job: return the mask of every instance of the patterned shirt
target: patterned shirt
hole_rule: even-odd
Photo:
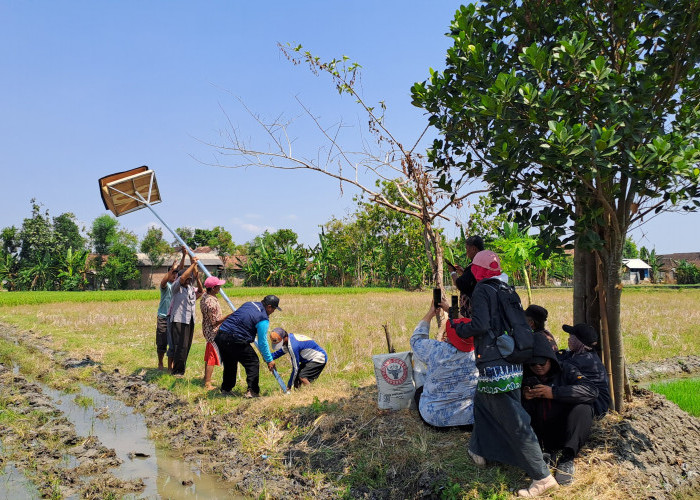
[[[463,352],[446,342],[442,342],[429,338],[430,323],[421,320],[414,331],[410,341],[414,357],[425,363],[427,367],[423,392],[420,399],[419,411],[424,420],[430,424],[438,427],[474,424],[473,400],[476,390],[478,375],[474,352]]]
[[[222,317],[220,304],[215,295],[211,295],[206,292],[202,297],[200,303],[200,307],[202,315],[202,331],[206,340],[213,343],[218,331],[220,325],[215,325]]]
[[[477,391],[481,393],[490,394],[495,394],[509,392],[521,388],[523,376],[523,369],[521,364],[507,364],[506,365],[490,366],[485,367],[479,370],[478,384]]]

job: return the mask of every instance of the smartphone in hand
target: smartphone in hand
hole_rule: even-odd
[[[449,270],[452,272],[456,271],[456,267],[450,262],[446,260],[445,261],[446,265],[447,264]]]
[[[442,300],[442,293],[440,288],[434,288],[433,291],[433,302],[436,309],[439,308],[440,304]]]

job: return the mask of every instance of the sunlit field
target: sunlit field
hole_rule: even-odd
[[[333,386],[341,381],[353,385],[371,383],[373,378],[371,355],[387,351],[383,325],[387,325],[397,350],[408,350],[410,336],[416,324],[428,309],[431,298],[430,292],[408,292],[396,290],[350,289],[265,289],[230,288],[225,290],[236,306],[248,300],[260,300],[267,292],[280,295],[282,310],[271,316],[271,327],[280,326],[291,332],[311,336],[329,352],[329,363],[320,383]],[[53,302],[51,292],[37,294],[40,304],[15,305],[13,299],[22,297],[32,302],[32,294],[0,293],[0,321],[48,335],[57,349],[70,351],[74,357],[89,356],[106,367],[131,372],[155,367],[154,331],[158,296],[157,291],[125,291],[121,292],[93,292],[85,294],[82,303],[83,295],[56,292],[53,297],[66,302]],[[700,290],[634,290],[624,290],[622,301],[622,325],[627,361],[662,359],[679,355],[700,354]],[[560,347],[565,348],[567,335],[561,330],[561,325],[572,322],[572,289],[535,289],[532,301],[549,309],[548,327],[558,340]],[[198,377],[203,369],[204,340],[198,323],[187,369],[188,377]],[[263,377],[263,389],[272,390],[276,387],[271,377]],[[284,357],[278,365],[283,376],[289,365]],[[229,307],[220,299],[223,312]],[[221,374],[215,370],[215,382]],[[94,302],[101,298],[106,302]]]
[[[651,384],[650,388],[654,391],[664,395],[671,401],[677,404],[680,408],[694,416],[700,417],[700,379],[696,378],[688,378],[690,379],[677,380]]]
[[[391,485],[391,477],[414,478],[442,469],[450,479],[440,485],[442,498],[511,498],[510,490],[524,483],[523,473],[513,468],[476,469],[465,453],[469,433],[435,433],[422,425],[415,411],[382,412],[377,409],[372,355],[388,351],[383,324],[388,328],[397,351],[408,350],[410,336],[416,324],[429,308],[432,293],[369,289],[266,289],[230,288],[226,290],[235,305],[273,293],[279,295],[283,311],[271,315],[271,327],[280,326],[290,331],[312,337],[328,351],[329,364],[317,382],[310,388],[284,397],[272,376],[261,366],[262,398],[251,402],[241,397],[247,387],[240,371],[233,397],[222,397],[218,391],[205,391],[202,382],[204,343],[199,323],[183,380],[156,370],[155,333],[158,291],[95,292],[86,294],[0,294],[0,321],[21,331],[30,330],[70,357],[81,359],[87,356],[100,363],[103,370],[138,374],[192,403],[204,415],[242,411],[248,423],[236,428],[242,449],[253,456],[267,455],[270,461],[282,464],[284,450],[293,443],[297,448],[310,439],[323,443],[322,448],[310,448],[304,474],[324,476],[342,487],[382,488]],[[700,353],[700,290],[662,290],[624,289],[622,299],[622,327],[628,363]],[[587,460],[580,463],[580,482],[554,494],[552,498],[620,498],[618,483],[624,471],[610,465],[612,458],[608,449],[590,449]],[[0,340],[0,361],[18,364],[23,373],[56,385],[71,384],[68,373],[28,347]],[[549,309],[548,326],[564,349],[567,337],[560,325],[572,323],[572,289],[535,289],[532,301]],[[277,363],[285,383],[291,369],[286,356]],[[213,381],[216,386],[221,381],[221,368],[215,368]],[[152,429],[153,438],[165,435],[170,429]],[[78,376],[88,379],[92,368],[87,367]],[[34,303],[18,304],[20,297]],[[223,312],[229,307],[221,300]]]

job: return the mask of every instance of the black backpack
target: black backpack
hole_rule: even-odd
[[[528,323],[519,297],[514,287],[508,285],[497,279],[489,279],[482,282],[495,290],[504,331],[496,334],[496,343],[500,353],[507,362],[519,364],[529,361],[533,356],[534,334]]]

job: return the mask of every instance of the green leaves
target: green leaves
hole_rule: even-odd
[[[627,212],[631,196],[644,208],[644,200],[666,201],[657,211],[668,210],[677,204],[695,210],[700,200],[700,82],[700,4],[689,0],[648,4],[621,2],[590,4],[584,10],[574,2],[529,3],[488,2],[459,9],[452,24],[453,46],[448,49],[445,71],[430,71],[430,80],[413,86],[413,102],[428,111],[431,123],[442,134],[428,155],[435,169],[441,173],[439,186],[447,191],[462,179],[481,176],[488,181],[495,199],[509,200],[507,209],[521,216],[524,223],[537,224],[543,234],[564,239],[568,223],[586,249],[613,244],[601,236],[624,235],[630,223],[643,217],[643,211]],[[558,217],[537,217],[550,207],[556,207]],[[474,159],[465,155],[467,151],[475,151]]]
[[[551,56],[548,50],[539,47],[534,43],[523,50],[523,52],[519,55],[519,59],[522,63],[530,66],[537,74],[540,78],[544,78],[550,68],[551,60]]]

